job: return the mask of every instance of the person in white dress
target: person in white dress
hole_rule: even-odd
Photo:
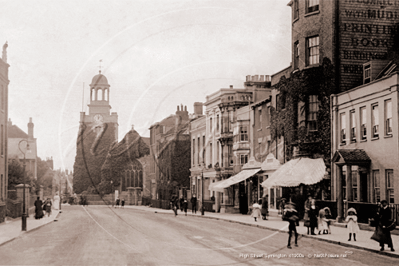
[[[54,197],[53,203],[53,207],[55,210],[59,210],[59,208],[60,196],[58,195],[58,191]]]
[[[347,226],[349,233],[349,237],[348,241],[351,241],[351,237],[353,234],[353,240],[356,241],[356,235],[359,231],[359,228],[357,220],[357,213],[355,209],[353,208],[349,208],[347,212],[348,214],[345,220],[346,223],[347,221]]]
[[[252,216],[254,219],[256,223],[258,218],[259,220],[261,216],[261,205],[259,205],[255,200],[254,203],[252,207],[253,207],[252,213],[251,217]]]

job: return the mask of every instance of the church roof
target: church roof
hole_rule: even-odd
[[[10,123],[9,122],[8,129],[8,138],[28,138],[28,134],[26,133],[17,126],[15,125],[10,125]]]
[[[100,74],[95,75],[92,80],[92,84],[91,82],[90,86],[102,86],[107,85],[105,86],[110,86],[107,79],[104,75],[100,73]]]

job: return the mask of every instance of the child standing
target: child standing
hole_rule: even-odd
[[[185,211],[185,216],[187,216],[187,212],[188,204],[187,199],[184,199],[184,201],[182,205],[183,207],[184,213]]]
[[[356,240],[356,233],[358,233],[359,229],[358,223],[357,220],[357,214],[355,209],[353,208],[349,208],[347,212],[348,214],[345,220],[348,223],[347,226],[349,233],[349,237],[348,241],[351,241],[351,237],[353,233],[353,238],[355,242]]]
[[[261,211],[260,210],[261,207],[255,200],[254,203],[252,207],[253,207],[252,213],[251,217],[252,216],[254,219],[256,223],[258,218],[259,219],[261,215]]]

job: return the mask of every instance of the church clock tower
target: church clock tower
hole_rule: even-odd
[[[118,116],[116,112],[111,113],[110,98],[110,86],[106,77],[101,72],[94,76],[90,85],[90,96],[89,111],[87,115],[84,111],[80,113],[80,123],[77,141],[77,152],[74,165],[74,193],[80,193],[86,190],[91,186],[95,188],[101,181],[101,168],[112,144],[117,142],[118,138]]]

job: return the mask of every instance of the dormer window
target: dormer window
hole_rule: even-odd
[[[364,84],[370,83],[371,81],[371,64],[369,63],[370,64],[365,64],[363,68]]]

